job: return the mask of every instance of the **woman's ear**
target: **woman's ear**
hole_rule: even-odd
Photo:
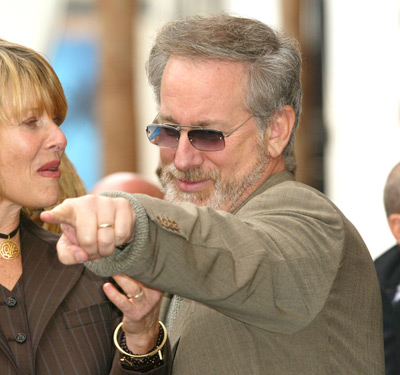
[[[393,235],[396,239],[396,240],[400,245],[400,214],[394,213],[395,214],[391,214],[388,218],[389,226]]]
[[[283,150],[289,142],[290,138],[294,125],[296,117],[294,110],[291,106],[287,105],[277,111],[272,118],[268,127],[265,134],[264,141],[270,156],[275,158],[280,156]]]

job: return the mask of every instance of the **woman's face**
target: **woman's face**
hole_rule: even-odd
[[[40,116],[35,108],[23,113],[22,121],[16,120],[5,122],[0,122],[0,206],[14,205],[32,208],[48,207],[56,203],[58,196],[58,184],[60,176],[59,164],[67,143],[65,136],[59,127],[59,122],[57,118],[45,112]]]

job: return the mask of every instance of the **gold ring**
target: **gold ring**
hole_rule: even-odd
[[[105,223],[106,224],[101,224],[97,227],[98,229],[107,228],[112,228],[113,226],[113,224],[109,224]]]
[[[130,299],[135,299],[135,300],[140,298],[144,293],[142,289],[143,288],[139,288],[139,292],[135,295],[134,296],[130,295],[127,295],[127,298]]]

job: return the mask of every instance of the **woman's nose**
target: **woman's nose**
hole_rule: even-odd
[[[58,125],[52,120],[51,119],[50,130],[51,128],[50,133],[48,144],[48,149],[53,149],[57,151],[64,151],[66,147],[67,143],[67,140],[65,135]]]

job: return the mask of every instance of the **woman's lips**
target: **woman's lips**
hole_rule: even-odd
[[[38,170],[39,175],[43,177],[56,178],[60,178],[61,174],[61,172],[59,169],[60,161],[56,160],[57,161],[52,161],[45,164],[41,166]]]

